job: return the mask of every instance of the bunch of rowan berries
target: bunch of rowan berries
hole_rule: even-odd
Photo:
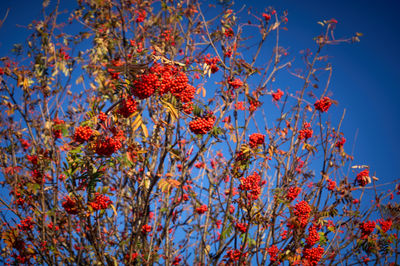
[[[286,197],[289,201],[293,201],[299,194],[301,192],[301,188],[299,187],[290,187],[288,190]]]
[[[200,214],[204,214],[208,209],[207,205],[203,204],[202,206],[198,207],[195,209],[196,213]]]
[[[321,99],[316,101],[314,104],[315,109],[321,112],[327,112],[329,109],[332,103],[331,99],[328,97],[324,97]]]
[[[356,179],[356,180],[360,186],[364,186],[370,183],[371,181],[370,177],[369,176],[369,171],[370,170],[366,169],[357,174]]]
[[[20,221],[20,224],[18,224],[18,228],[23,231],[28,231],[33,229],[34,222],[33,221],[31,217],[27,217],[26,219]]]
[[[294,212],[293,210],[294,215],[298,217],[299,225],[304,228],[307,224],[310,217],[311,208],[309,204],[305,201],[301,201],[294,206]]]
[[[96,191],[94,199],[88,204],[95,210],[103,210],[108,208],[112,203],[108,196],[106,196],[97,192]]]
[[[327,180],[327,184],[328,182],[327,188],[328,190],[333,191],[336,187],[336,182],[332,180],[328,179]]]
[[[271,262],[275,262],[277,260],[277,256],[279,252],[279,250],[277,246],[275,245],[273,245],[268,248],[268,253],[270,256],[270,260]]]
[[[311,124],[307,122],[306,121],[303,125],[303,129],[299,130],[299,132],[298,139],[301,140],[306,139],[306,140],[312,137],[313,133],[313,130],[311,128]]]
[[[303,251],[302,257],[306,264],[306,265],[310,265],[314,266],[318,264],[318,263],[321,259],[324,253],[324,248],[319,246],[315,248],[304,248]]]
[[[243,233],[246,233],[247,229],[247,223],[236,223],[236,225],[235,225],[237,230]]]
[[[376,226],[376,223],[373,221],[366,221],[368,222],[363,222],[359,224],[359,227],[361,231],[361,237],[362,239],[366,239],[374,230]]]
[[[261,176],[256,172],[253,173],[253,174],[246,177],[243,177],[240,179],[241,183],[238,188],[243,191],[247,191],[249,200],[257,200],[261,194],[261,186],[265,184],[266,183],[261,181]]]
[[[307,238],[306,239],[306,243],[308,247],[312,247],[315,244],[320,240],[320,236],[317,231],[316,227],[314,225],[309,227],[309,234]]]
[[[132,115],[137,109],[135,100],[129,97],[128,98],[124,98],[121,102],[119,108],[117,112],[126,118]]]
[[[260,145],[264,144],[265,139],[265,135],[258,133],[253,133],[249,138],[249,144],[251,148],[255,148]]]
[[[211,115],[213,114],[209,114],[204,117],[199,117],[189,122],[189,130],[195,134],[205,134],[210,131],[213,127],[215,122],[215,116]]]
[[[33,169],[31,173],[33,181],[38,184],[42,184],[45,183],[45,176],[43,172],[37,169]]]
[[[77,214],[79,213],[79,209],[75,200],[71,199],[70,196],[66,196],[65,198],[64,196],[64,202],[62,204],[63,207],[67,213],[72,214]]]
[[[387,232],[392,226],[392,220],[390,219],[385,220],[381,219],[378,220],[378,221],[380,224],[381,228],[383,232]]]
[[[103,122],[107,120],[108,117],[107,116],[104,112],[100,112],[98,116],[98,119]]]
[[[94,149],[96,153],[100,156],[104,156],[108,157],[119,150],[122,146],[121,142],[119,138],[107,136],[103,138],[98,138],[95,144]]]
[[[228,83],[233,89],[237,89],[243,86],[243,81],[238,78],[233,79],[235,80],[229,80]]]
[[[342,137],[341,138],[341,139],[336,142],[335,146],[340,149],[342,149],[346,141],[346,138]]]
[[[211,73],[216,73],[219,69],[219,67],[217,65],[220,61],[218,57],[217,56],[212,58],[210,54],[207,54],[204,58],[204,63],[208,65],[210,67]]]
[[[189,103],[184,103],[182,106],[182,108],[183,112],[187,114],[191,114],[193,112],[194,106],[193,108],[193,103],[191,102],[187,102]]]
[[[74,141],[78,143],[82,143],[89,140],[93,133],[93,130],[88,126],[80,126],[75,129],[74,137]]]
[[[277,92],[274,92],[271,94],[273,98],[275,101],[279,101],[284,94],[284,92],[279,89],[278,88]]]
[[[250,99],[249,102],[250,104],[249,111],[252,112],[256,111],[259,106],[261,106],[261,102],[257,100],[253,99]]]
[[[160,83],[159,79],[157,75],[153,73],[142,74],[137,80],[136,79],[133,83],[131,89],[132,94],[136,97],[140,99],[145,99],[149,97],[159,88],[160,84]]]

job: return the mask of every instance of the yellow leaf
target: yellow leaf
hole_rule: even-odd
[[[174,106],[170,103],[162,99],[161,102],[162,104],[171,115],[171,116],[174,120],[178,118],[178,112]]]
[[[139,127],[142,123],[142,120],[141,115],[137,115],[137,116],[133,122],[132,124],[133,130],[134,133]]]
[[[147,139],[149,137],[147,128],[142,122],[140,125],[143,131],[143,133]]]
[[[204,251],[206,254],[207,256],[209,253],[211,248],[210,245],[207,245],[204,250]]]
[[[250,149],[248,145],[244,144],[243,144],[240,149],[242,153],[244,153],[245,154],[250,152]]]
[[[114,205],[112,204],[111,203],[111,208],[113,209],[115,216],[119,215],[117,213],[117,211]]]
[[[160,188],[163,193],[168,193],[170,192],[171,186],[169,184],[166,179],[160,179],[158,183],[159,190]]]

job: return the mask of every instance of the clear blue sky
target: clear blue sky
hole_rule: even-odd
[[[287,25],[288,31],[281,34],[282,45],[290,49],[291,55],[299,59],[298,52],[303,49],[315,47],[312,38],[320,33],[321,27],[316,22],[326,19],[336,18],[339,22],[336,31],[336,37],[347,37],[356,32],[364,33],[360,43],[352,44],[345,44],[327,48],[334,70],[330,90],[333,94],[332,98],[340,102],[334,111],[340,114],[345,107],[347,112],[342,130],[348,140],[345,147],[350,154],[354,140],[354,136],[358,128],[358,136],[356,140],[354,153],[356,164],[366,164],[371,166],[371,171],[384,182],[399,178],[397,166],[400,162],[400,142],[398,137],[400,130],[400,106],[397,101],[400,97],[400,87],[398,79],[400,72],[398,64],[400,60],[400,52],[397,48],[400,42],[400,22],[399,18],[400,2],[396,0],[374,0],[370,1],[352,0],[319,1],[315,0],[300,1],[296,0],[273,0],[269,1],[243,0],[234,2],[237,9],[246,3],[247,7],[253,6],[256,12],[262,12],[263,7],[272,6],[279,11],[287,10],[289,21]],[[0,29],[0,56],[6,55],[14,43],[23,42],[28,31],[15,25],[26,25],[41,14],[41,0],[14,0],[12,1],[0,1],[0,18],[3,18],[9,6],[10,11],[4,24]],[[65,4],[70,4],[73,0],[61,0]]]

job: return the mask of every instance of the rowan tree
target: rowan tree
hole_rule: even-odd
[[[345,134],[340,130],[344,116],[339,119],[329,114],[340,112],[330,87],[333,69],[325,52],[326,46],[359,41],[359,34],[338,40],[333,33],[338,22],[332,19],[321,22],[321,33],[314,40],[312,48],[303,51],[300,63],[280,43],[288,18],[286,13],[269,7],[253,12],[237,9],[229,1],[213,4],[198,1],[78,0],[74,9],[66,12],[56,3],[43,2],[44,16],[28,25],[31,34],[21,49],[1,59],[0,78],[1,109],[0,140],[2,176],[1,225],[2,263],[12,265],[273,265],[361,264],[368,261],[386,265],[398,263],[399,205],[393,200],[400,192],[399,186],[388,192],[386,184],[380,184],[369,166],[353,164],[353,157],[348,154]],[[283,88],[278,73],[288,73],[300,86]],[[302,70],[291,68],[302,63]]]

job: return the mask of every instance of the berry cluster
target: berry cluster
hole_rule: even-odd
[[[327,179],[327,184],[328,182],[327,186],[327,189],[331,191],[333,191],[336,187],[336,182],[329,179]]]
[[[243,101],[237,101],[239,102],[235,103],[235,109],[238,110],[245,110],[245,106]]]
[[[293,210],[294,215],[298,217],[299,226],[304,228],[307,224],[310,217],[311,208],[309,204],[305,201],[301,201],[294,206],[294,212]]]
[[[143,234],[147,234],[147,233],[151,232],[152,228],[150,225],[146,224],[142,226],[142,230],[141,230]]]
[[[282,97],[284,93],[284,92],[279,89],[275,92],[274,92],[271,94],[273,99],[275,100],[273,101],[279,101]]]
[[[175,44],[175,39],[173,35],[170,33],[172,33],[171,30],[166,30],[164,31],[160,34],[160,36],[161,38],[164,43],[170,43],[170,45],[175,46],[176,42]]]
[[[257,200],[261,194],[261,186],[265,184],[264,180],[263,183],[261,180],[261,176],[256,172],[253,173],[253,174],[246,177],[243,177],[240,179],[241,183],[238,188],[243,191],[247,191],[249,195],[247,195],[249,200]]]
[[[317,231],[315,226],[311,226],[310,228],[309,226],[309,234],[307,238],[306,239],[306,243],[308,247],[312,247],[314,245],[320,240],[320,236]]]
[[[263,13],[262,15],[266,23],[268,23],[271,18],[271,15],[269,14]]]
[[[60,120],[57,118],[56,117],[53,121],[53,126],[52,130],[53,136],[55,139],[59,139],[62,138],[62,130],[60,129],[60,125],[66,124],[64,120]]]
[[[98,119],[103,122],[107,120],[107,116],[104,112],[100,112],[98,116]]]
[[[33,229],[34,222],[33,222],[31,217],[27,217],[26,219],[20,221],[20,224],[18,224],[18,228],[23,231],[28,231]]]
[[[38,156],[36,155],[27,155],[26,157],[29,162],[33,164],[31,165],[37,165],[38,163]]]
[[[279,101],[284,94],[284,92],[279,89],[278,88],[277,92],[273,92],[272,95],[272,96],[275,101]]]
[[[249,144],[251,148],[255,148],[260,145],[264,144],[265,139],[265,135],[259,133],[255,133],[251,135],[250,134],[249,140]]]
[[[345,144],[346,140],[344,137],[341,137],[341,139],[337,141],[335,145],[338,149],[342,149],[344,144]]]
[[[258,102],[260,101],[254,99],[250,99],[249,102],[250,104],[249,111],[252,112],[256,111],[259,106],[261,106],[261,102]]]
[[[299,194],[301,192],[301,188],[297,187],[290,187],[287,193],[286,197],[289,201],[293,201]]]
[[[157,91],[161,97],[164,94],[169,92],[182,103],[190,103],[194,98],[196,88],[187,83],[190,81],[184,72],[173,66],[169,65],[164,65],[156,64],[151,67],[148,74],[144,74],[138,77],[138,79],[134,82],[131,90],[134,96],[140,99],[144,99],[149,97]]]
[[[130,98],[124,98],[121,102],[121,103],[117,112],[126,118],[132,115],[137,109],[135,100],[129,97]]]
[[[229,258],[227,259],[231,262],[239,261],[240,258],[247,258],[248,254],[248,252],[242,252],[238,249],[233,249],[235,250],[230,250],[226,253],[228,254],[223,257],[225,258]],[[228,264],[231,265],[233,264]]]
[[[72,214],[77,214],[79,213],[79,209],[75,200],[71,199],[70,196],[66,196],[68,197],[64,197],[64,201],[65,200],[62,204],[63,207],[67,213]]]
[[[203,204],[205,205],[201,205],[203,206],[198,207],[195,209],[196,213],[200,214],[204,214],[208,209],[207,205]]]
[[[88,140],[89,140],[93,133],[92,129],[88,126],[80,126],[75,129],[74,137],[74,141],[78,143],[82,143]]]
[[[191,114],[193,112],[194,106],[193,108],[193,103],[189,102],[191,103],[185,103],[182,105],[182,109],[184,113],[189,114]]]
[[[385,220],[382,219],[378,220],[378,221],[381,226],[381,228],[383,232],[387,232],[389,229],[390,231],[390,229],[392,225],[392,221],[391,219]]]
[[[136,16],[136,23],[140,23],[144,21],[146,17],[146,11],[142,9],[138,9],[140,10],[135,10]]]
[[[366,169],[357,174],[356,179],[356,180],[360,186],[364,186],[372,182],[371,181],[371,180],[369,176],[369,171],[370,170]]]
[[[211,73],[214,73],[218,71],[219,69],[217,65],[218,62],[220,61],[218,57],[213,57],[212,59],[210,54],[207,54],[204,58],[204,63],[208,65],[209,67],[210,65]]]
[[[359,227],[361,231],[361,239],[366,239],[374,230],[376,226],[376,223],[373,221],[366,221],[368,222],[363,222],[359,224]]]
[[[236,228],[239,232],[244,233],[246,233],[247,229],[247,223],[236,223]]]
[[[223,28],[224,34],[227,38],[232,38],[234,36],[234,32],[232,28]]]
[[[192,86],[188,84],[188,80],[187,75],[183,72],[179,71],[175,76],[173,81],[166,85],[167,89],[169,86],[169,90],[171,93],[173,95],[179,100],[184,103],[189,102],[194,98],[195,88]]]
[[[96,191],[94,199],[88,204],[95,210],[103,210],[108,208],[112,203],[108,196],[103,195],[97,192]]]
[[[321,112],[327,112],[329,109],[332,103],[330,98],[328,97],[324,97],[320,100],[317,100],[314,104],[315,109]]]
[[[233,79],[235,80],[229,80],[228,83],[233,89],[237,89],[243,86],[243,82],[238,78]]]
[[[311,128],[311,124],[307,122],[306,121],[303,125],[303,129],[299,130],[299,132],[298,139],[301,140],[305,139],[306,140],[312,137],[313,133],[313,130]]]
[[[33,181],[33,182],[39,184],[43,184],[45,181],[45,177],[42,171],[38,170],[39,169],[34,169],[34,171],[33,169],[31,173]]]
[[[268,248],[268,253],[270,256],[270,261],[273,262],[277,261],[277,257],[279,250],[277,246],[275,245],[273,245]]]
[[[110,75],[112,80],[118,80],[119,78],[120,72],[112,68],[107,68],[107,71],[109,75]]]
[[[211,130],[212,129],[215,122],[215,116],[208,114],[210,115],[208,115],[204,117],[200,117],[196,119],[189,122],[189,130],[195,134],[205,134]]]
[[[139,79],[135,80],[131,88],[131,91],[134,96],[140,99],[144,99],[150,97],[156,90],[160,85],[160,82],[157,75],[153,73],[148,73],[140,76]]]
[[[107,136],[102,138],[98,138],[95,144],[94,149],[96,153],[100,156],[104,156],[108,157],[119,150],[122,146],[120,139],[117,137],[111,137]]]
[[[172,262],[172,265],[180,265],[180,263],[182,259],[180,255],[178,256],[176,256]]]
[[[304,248],[303,251],[302,257],[305,262],[305,265],[309,265],[314,266],[318,264],[322,257],[324,252],[324,248],[319,246],[315,248]]]
[[[21,138],[21,139],[18,140],[21,142],[21,146],[22,146],[24,150],[26,150],[32,145],[28,142],[30,141],[25,140]]]

